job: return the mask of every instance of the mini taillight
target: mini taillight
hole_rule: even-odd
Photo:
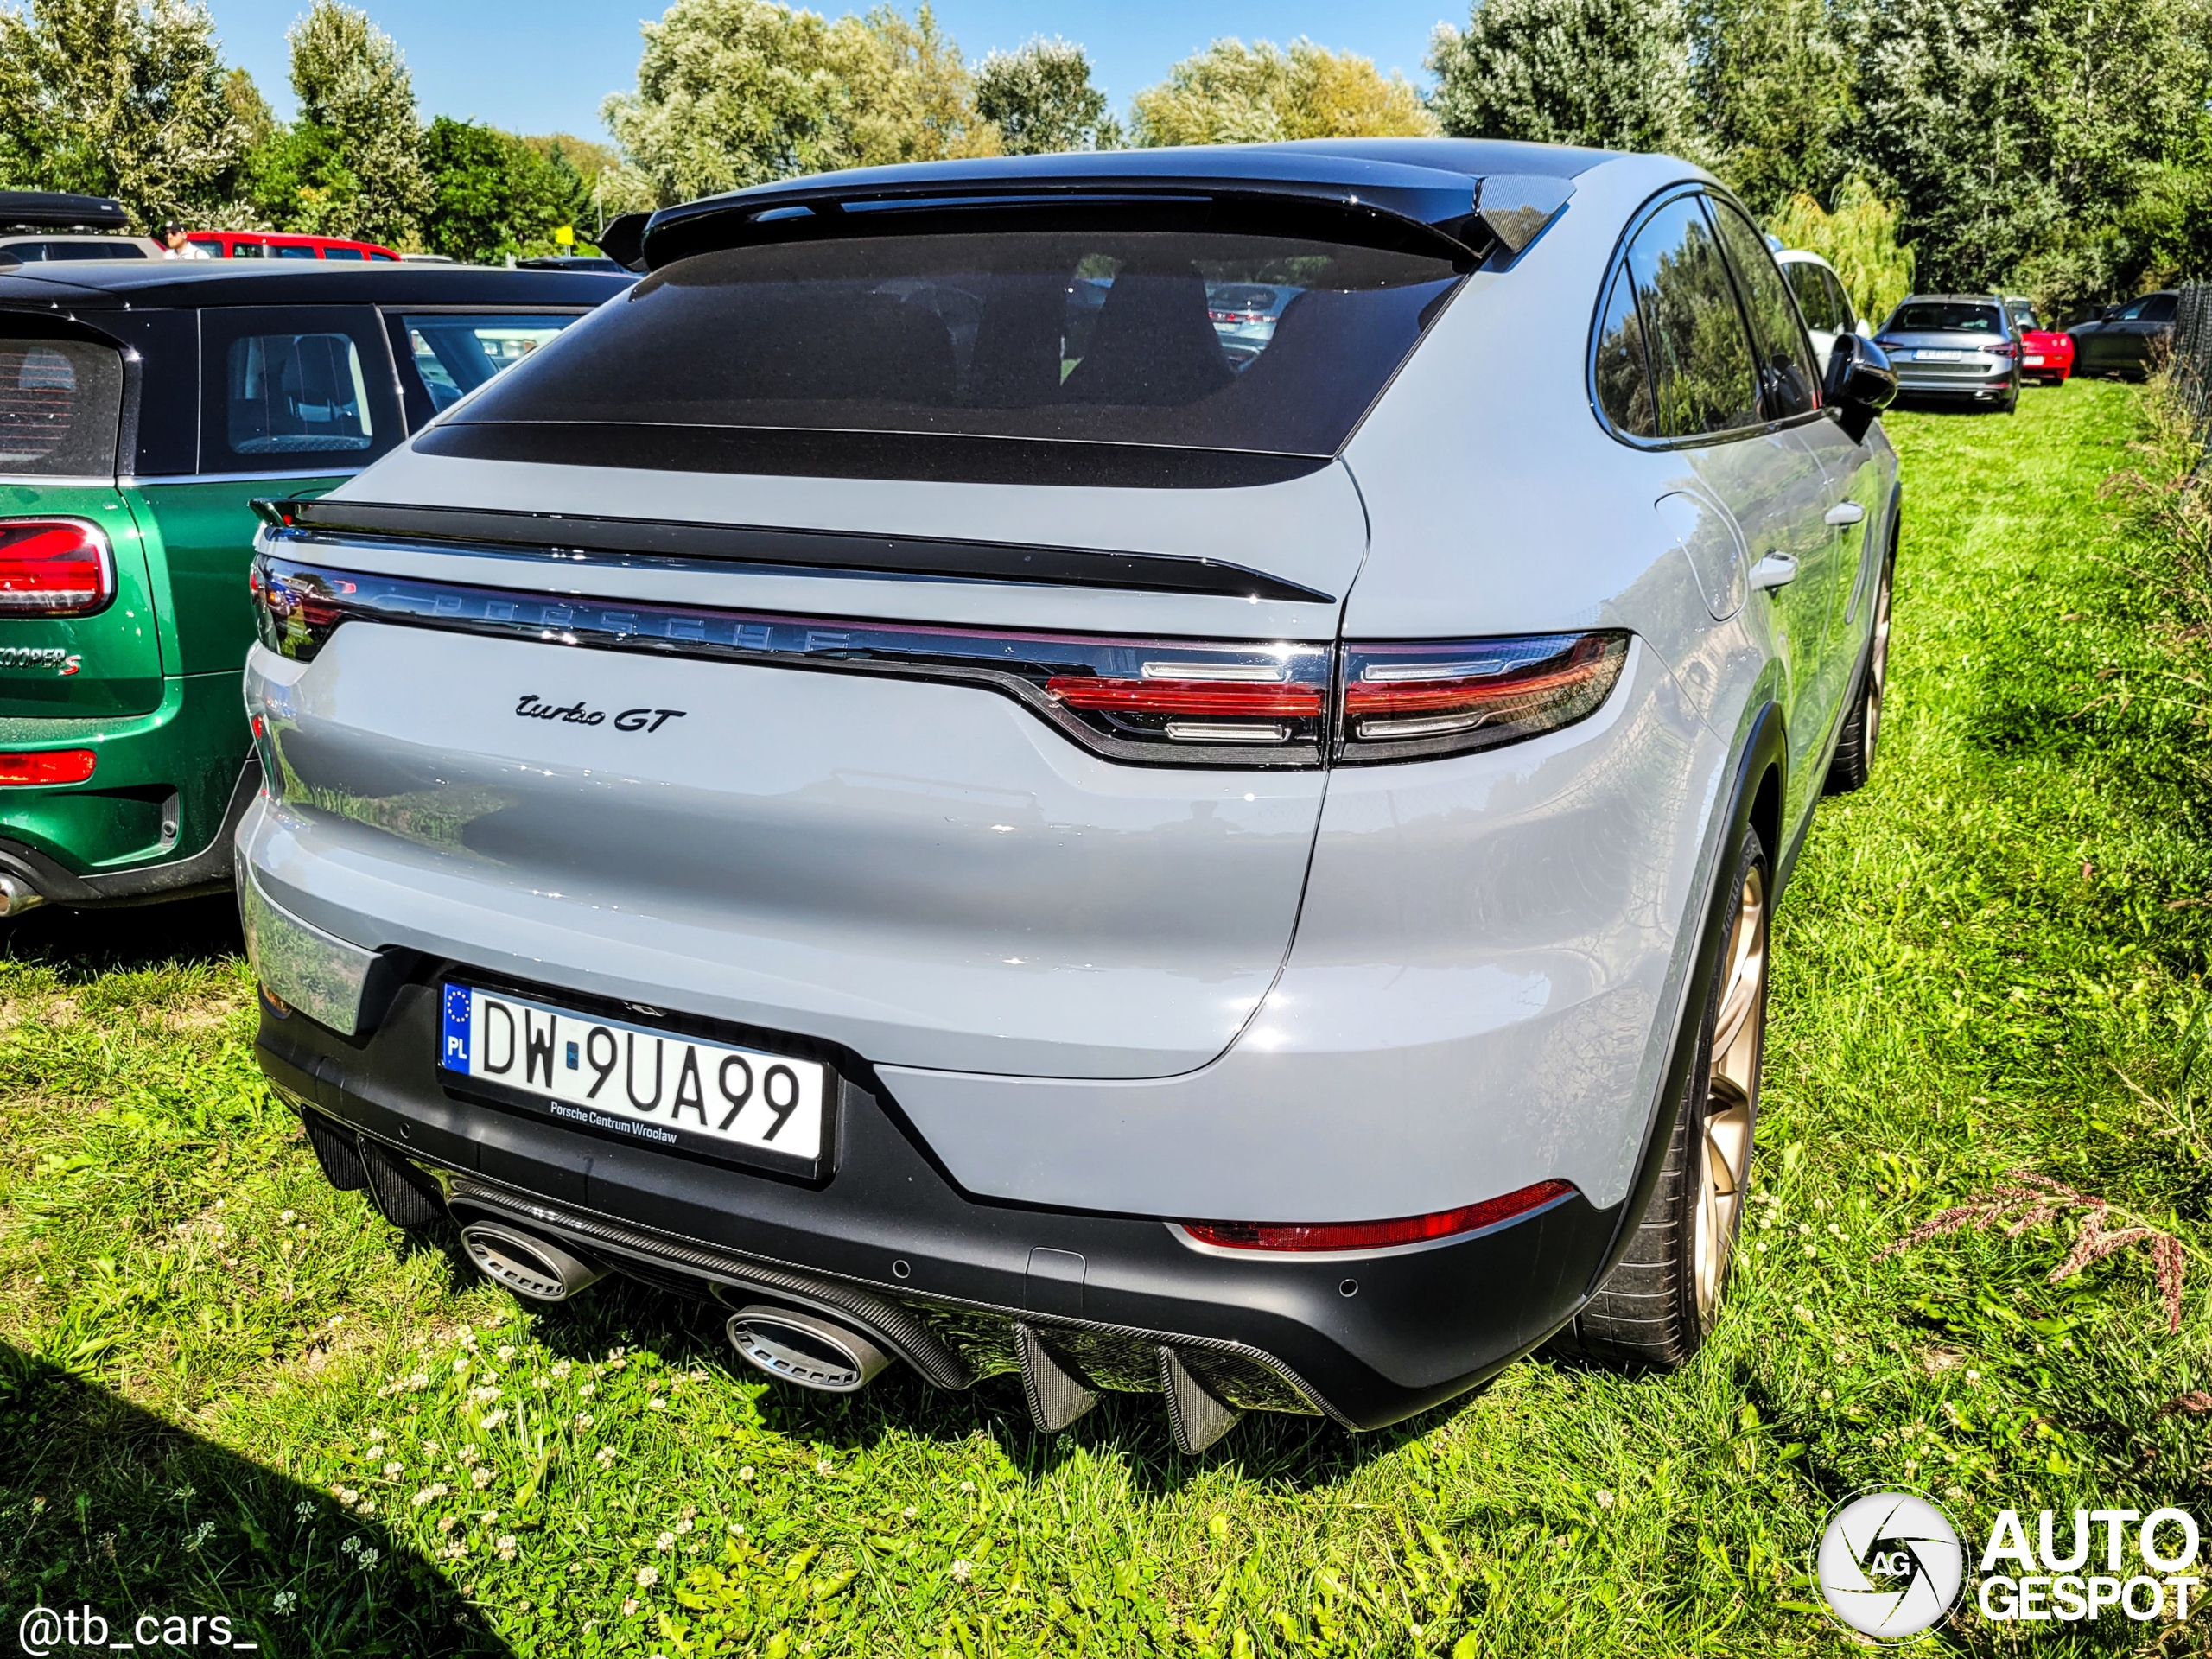
[[[0,616],[74,617],[97,613],[113,600],[116,591],[115,567],[106,537],[92,524],[67,519],[0,521]]]
[[[1284,1252],[1329,1252],[1377,1249],[1445,1239],[1488,1228],[1526,1215],[1572,1195],[1577,1189],[1567,1180],[1552,1179],[1499,1197],[1447,1211],[1390,1220],[1336,1224],[1185,1223],[1183,1230],[1198,1243],[1228,1249]]]
[[[1614,632],[1465,641],[1358,645],[1344,648],[1340,758],[1355,765],[1468,752],[1522,740],[1580,721],[1603,703],[1618,678],[1626,655],[1627,636]]]
[[[0,753],[0,786],[23,786],[73,785],[88,781],[96,768],[97,753],[91,750],[58,750]]]

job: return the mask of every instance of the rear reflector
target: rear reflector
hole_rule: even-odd
[[[1505,1195],[1449,1211],[1392,1220],[1332,1224],[1185,1223],[1183,1229],[1197,1242],[1224,1248],[1260,1251],[1328,1252],[1376,1249],[1443,1239],[1484,1229],[1527,1214],[1573,1194],[1576,1190],[1571,1182],[1554,1179]]]
[[[40,752],[0,753],[0,786],[72,785],[85,782],[92,777],[97,763],[97,753],[91,750],[58,750]]]
[[[114,566],[106,537],[94,524],[67,519],[0,521],[0,615],[62,617],[89,614],[103,608],[115,595]]]

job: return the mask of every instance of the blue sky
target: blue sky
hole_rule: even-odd
[[[603,95],[632,86],[640,47],[639,22],[665,7],[633,0],[356,0],[406,54],[424,114],[473,118],[524,133],[563,130],[603,138],[595,111]],[[1012,48],[1035,34],[1058,35],[1085,45],[1115,109],[1125,111],[1130,95],[1160,79],[1172,63],[1224,34],[1286,42],[1302,34],[1333,48],[1353,50],[1426,84],[1421,61],[1436,22],[1465,22],[1468,7],[1448,0],[1365,0],[1359,5],[1277,0],[1251,11],[1164,0],[942,0],[937,16],[972,62],[994,48]],[[282,115],[291,112],[283,34],[308,0],[210,0],[228,61],[245,66]],[[836,15],[867,4],[815,2],[813,9]]]

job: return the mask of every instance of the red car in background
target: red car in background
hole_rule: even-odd
[[[2048,385],[2060,385],[2070,377],[2075,365],[2075,346],[2071,334],[2045,329],[2037,319],[2031,301],[2025,296],[2006,296],[2001,299],[2020,342],[2022,378]]]
[[[253,232],[203,231],[188,233],[188,245],[208,257],[219,258],[277,258],[398,262],[401,255],[388,247],[354,240],[299,234]]]

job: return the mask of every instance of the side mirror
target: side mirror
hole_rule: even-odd
[[[1823,388],[1823,401],[1854,443],[1863,440],[1875,416],[1894,401],[1898,391],[1896,373],[1883,349],[1859,335],[1838,336],[1829,359]]]

